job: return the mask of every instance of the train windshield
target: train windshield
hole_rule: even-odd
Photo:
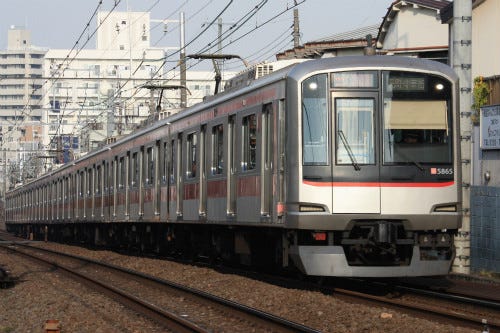
[[[303,84],[302,96],[303,126],[303,154],[304,164],[313,165],[327,165],[329,160],[328,129],[329,116],[328,115],[328,99],[327,78],[327,74],[320,74],[307,79]]]
[[[420,168],[422,163],[452,163],[452,144],[451,85],[448,80],[437,76],[419,73],[398,71],[384,71],[383,76],[383,161],[385,165],[413,164]]]

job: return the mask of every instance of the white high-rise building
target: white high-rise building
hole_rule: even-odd
[[[181,94],[179,90],[164,89],[160,102],[161,89],[152,87],[181,86],[179,69],[165,63],[168,48],[171,62],[179,59],[178,47],[151,47],[150,12],[99,12],[97,16],[96,48],[85,44],[86,40],[79,40],[73,49],[43,49],[32,47],[28,30],[13,27],[9,31],[7,51],[0,51],[0,142],[2,150],[0,172],[3,176],[2,193],[12,185],[49,169],[55,164],[65,163],[105,143],[127,134],[143,123],[179,111],[181,103]],[[215,88],[214,71],[189,71],[186,72],[187,106],[201,102],[205,96],[213,94]],[[231,77],[234,73],[223,72],[223,81]],[[162,114],[157,113],[159,104]]]
[[[49,50],[45,57],[45,75],[48,79],[45,89],[44,102],[46,113],[43,118],[48,124],[45,143],[55,150],[61,150],[65,152],[57,162],[62,163],[118,136],[128,133],[149,116],[156,108],[154,93],[142,86],[163,74],[162,64],[164,60],[164,49],[150,47],[149,13],[145,12],[100,12],[98,14],[97,49]]]
[[[150,12],[99,12],[97,17],[99,28],[97,32],[96,49],[68,50],[49,50],[45,57],[45,76],[49,80],[45,86],[44,105],[47,111],[44,115],[44,121],[48,123],[45,144],[50,145],[53,150],[61,150],[65,152],[57,162],[61,163],[128,133],[146,120],[157,116],[157,106],[162,105],[162,114],[170,114],[179,110],[180,100],[180,91],[165,89],[159,102],[161,89],[151,89],[155,87],[181,85],[179,72],[165,66],[166,52],[164,48],[150,48]],[[186,106],[200,102],[208,94],[213,94],[215,84],[213,72],[187,71],[186,86],[189,90]],[[174,57],[179,58],[178,52]]]
[[[41,103],[43,79],[43,60],[46,50],[32,46],[30,32],[22,27],[12,26],[8,31],[7,49],[0,52],[0,147],[1,151],[0,158],[0,193],[2,193],[21,178],[35,177],[42,160],[35,155],[39,155],[39,143],[42,139],[42,131],[43,127],[40,122],[43,112]]]

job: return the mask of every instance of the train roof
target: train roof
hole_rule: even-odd
[[[329,58],[324,58],[299,64],[293,67],[288,74],[289,77],[296,80],[299,80],[312,73],[330,70],[336,70],[343,69],[348,70],[383,69],[389,70],[392,69],[411,68],[413,70],[425,72],[438,72],[445,75],[452,81],[456,81],[458,77],[450,66],[439,62],[420,58],[416,58],[397,56],[389,56],[384,55],[380,56],[348,56]]]

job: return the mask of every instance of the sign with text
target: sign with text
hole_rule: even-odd
[[[480,147],[483,149],[500,149],[500,105],[494,105],[492,106],[485,106],[480,109]]]

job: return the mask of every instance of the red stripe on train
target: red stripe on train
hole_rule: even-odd
[[[258,176],[248,176],[244,177],[240,177],[238,180],[237,196],[240,197],[250,197],[259,196],[260,194],[260,177]]]
[[[184,187],[184,195],[183,199],[186,200],[192,200],[197,199],[200,197],[198,196],[199,190],[199,183],[192,183],[188,184],[185,184]]]
[[[219,198],[226,197],[227,195],[227,182],[224,178],[223,180],[218,180],[208,181],[207,184],[207,194],[209,198]]]
[[[446,187],[454,185],[455,183],[454,181],[442,182],[421,182],[407,183],[409,182],[401,183],[379,182],[315,182],[303,180],[303,184],[319,187]]]

